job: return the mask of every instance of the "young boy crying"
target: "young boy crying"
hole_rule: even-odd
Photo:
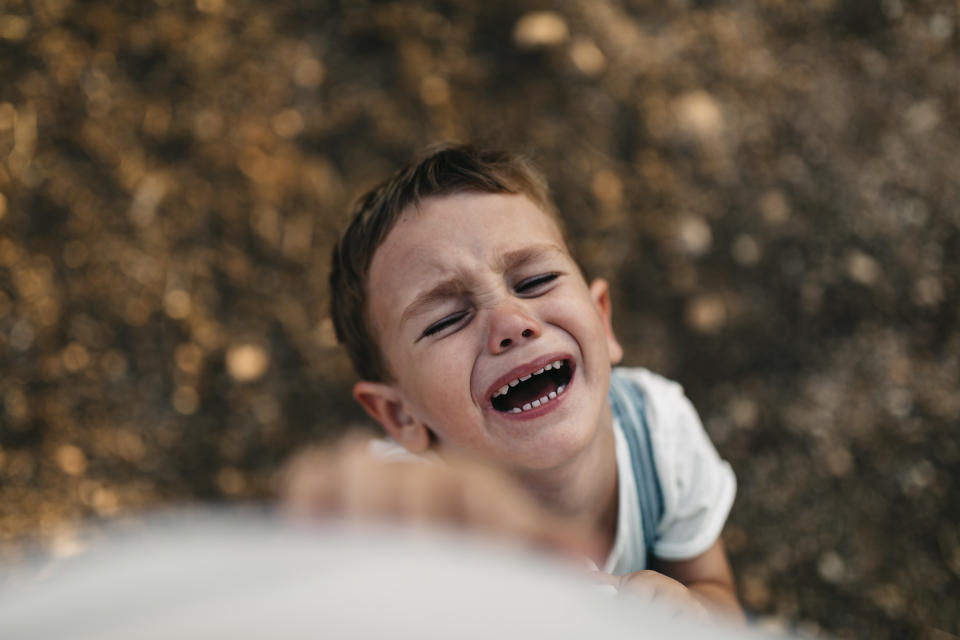
[[[446,146],[434,149],[361,198],[350,223],[334,251],[331,278],[331,307],[335,330],[361,378],[354,388],[354,397],[390,437],[377,445],[378,467],[387,475],[379,484],[365,468],[361,488],[349,488],[339,507],[397,516],[430,513],[435,520],[468,518],[482,529],[494,521],[516,533],[538,537],[560,520],[584,523],[593,534],[603,578],[623,590],[667,601],[687,612],[741,614],[720,533],[736,493],[734,474],[713,448],[696,413],[678,385],[644,369],[615,367],[624,355],[612,328],[610,286],[601,278],[588,283],[571,254],[544,180],[524,158],[504,152],[481,151],[469,146]],[[511,479],[508,483],[481,472],[457,475],[438,470],[461,462]],[[526,501],[550,523],[539,527],[520,516]],[[423,464],[392,464],[384,461],[416,456]]]

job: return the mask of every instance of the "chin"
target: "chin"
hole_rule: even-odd
[[[561,425],[556,425],[552,433],[546,434],[525,446],[518,447],[514,452],[521,454],[512,456],[523,467],[531,471],[541,471],[558,468],[570,463],[585,453],[596,440],[597,431],[597,420],[590,421],[570,420]],[[590,429],[578,428],[573,425],[591,424]]]

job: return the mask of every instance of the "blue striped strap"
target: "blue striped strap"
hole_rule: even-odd
[[[632,467],[637,489],[644,543],[647,553],[647,566],[656,538],[656,530],[664,511],[662,492],[656,470],[647,416],[645,399],[639,388],[613,370],[611,377],[609,397],[612,411],[619,421],[629,449]]]

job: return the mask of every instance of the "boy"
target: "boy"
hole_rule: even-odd
[[[697,416],[678,386],[642,369],[611,369],[623,356],[611,326],[611,301],[606,281],[587,283],[569,252],[543,179],[521,158],[504,153],[479,151],[466,145],[437,148],[362,198],[333,256],[331,309],[336,331],[362,379],[354,386],[354,397],[407,454],[465,460],[501,471],[514,480],[550,515],[585,522],[599,534],[600,556],[615,585],[656,598],[664,597],[693,611],[700,607],[741,616],[720,533],[734,496],[734,476],[708,441]],[[384,498],[384,488],[410,486],[388,481],[373,489],[370,479],[354,498],[388,512],[406,509]],[[416,509],[464,510],[446,500],[420,501]],[[490,512],[489,520],[504,519],[504,515]]]

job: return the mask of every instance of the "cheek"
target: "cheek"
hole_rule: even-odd
[[[470,447],[477,436],[474,426],[476,419],[476,410],[470,391],[469,368],[464,358],[463,366],[457,367],[448,363],[431,368],[430,374],[418,380],[415,412],[417,418],[431,430],[440,442],[459,447]]]
[[[557,325],[575,340],[585,356],[595,355],[600,357],[592,359],[597,361],[598,366],[605,366],[610,364],[608,336],[604,326],[603,320],[595,306],[588,299],[582,301],[578,304],[554,304],[546,311]]]
[[[542,310],[545,318],[571,334],[579,340],[588,338],[595,333],[594,325],[598,323],[597,313],[592,304],[572,303],[568,300],[557,299],[546,303]]]
[[[435,420],[445,421],[450,413],[458,408],[462,411],[471,403],[471,374],[472,360],[465,351],[454,349],[445,350],[420,358],[416,365],[416,371],[413,380],[418,403],[425,414],[429,415]]]

